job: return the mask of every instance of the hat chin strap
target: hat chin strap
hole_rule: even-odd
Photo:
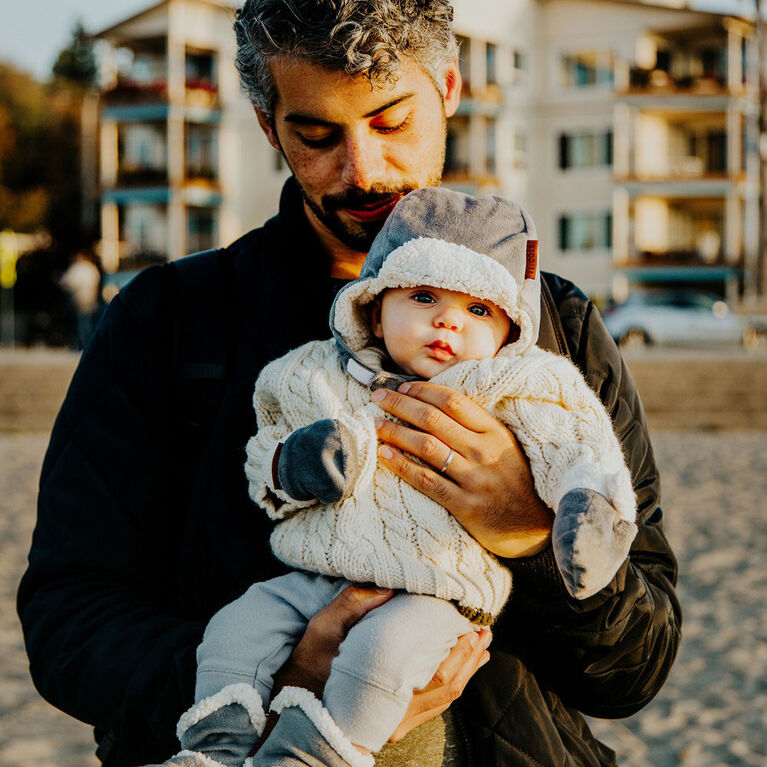
[[[374,371],[364,366],[360,363],[351,355],[348,359],[346,367],[349,374],[356,380],[364,386],[369,387],[377,375]]]

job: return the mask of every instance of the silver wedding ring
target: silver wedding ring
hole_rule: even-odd
[[[455,453],[453,449],[451,449],[442,467],[439,471],[439,473],[444,473],[447,469],[453,458]]]

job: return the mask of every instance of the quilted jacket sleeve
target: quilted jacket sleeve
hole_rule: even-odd
[[[141,274],[111,305],[81,360],[55,425],[41,475],[36,532],[17,600],[34,682],[42,695],[55,706],[96,727],[103,758],[109,754],[109,743],[130,741],[134,765],[175,750],[175,720],[193,697],[196,647],[202,638],[204,622],[186,620],[172,612],[175,565],[173,539],[179,534],[172,495],[180,491],[169,472],[167,428],[170,377],[169,330],[174,312],[168,269],[159,266]],[[149,318],[147,324],[138,323],[137,317]]]
[[[508,642],[536,675],[542,687],[556,692],[567,705],[598,717],[615,718],[631,715],[655,696],[670,670],[680,642],[681,611],[675,592],[677,564],[663,531],[659,476],[637,389],[625,364],[594,306],[570,283],[557,282],[554,293],[573,359],[607,408],[626,458],[637,499],[637,534],[628,557],[610,584],[592,597],[579,601],[567,596],[550,548],[533,558],[506,561],[514,575],[515,588],[506,617],[510,622],[507,632],[499,625],[495,641]]]

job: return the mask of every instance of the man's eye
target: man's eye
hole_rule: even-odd
[[[299,133],[297,135],[300,141],[306,146],[314,148],[322,148],[331,146],[337,142],[337,136],[335,132],[331,132],[320,135],[312,136]]]
[[[490,312],[489,308],[480,304],[476,304],[469,307],[469,311],[474,314],[478,316],[489,316]]]
[[[377,132],[389,135],[398,133],[406,129],[410,122],[410,115],[408,114],[404,119],[394,124],[377,124],[373,126]]]

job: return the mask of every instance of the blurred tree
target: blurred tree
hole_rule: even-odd
[[[47,157],[51,150],[53,123],[50,118],[46,87],[27,74],[16,69],[12,65],[0,63],[0,228],[10,228],[24,233],[46,228],[51,196],[51,188],[47,171]]]
[[[95,82],[96,64],[92,44],[79,21],[73,29],[70,42],[56,58],[50,83],[44,84],[7,63],[0,62],[0,228],[10,228],[20,232],[49,231],[57,247],[69,251],[90,246],[95,233],[81,231],[81,219],[80,121],[83,98]]]
[[[81,21],[77,20],[73,29],[71,40],[68,46],[61,51],[58,56],[52,70],[54,77],[79,85],[86,89],[95,86],[97,71],[97,66],[91,38],[86,32]]]

